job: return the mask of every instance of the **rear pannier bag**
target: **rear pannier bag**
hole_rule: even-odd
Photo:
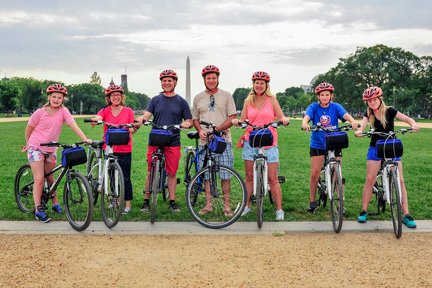
[[[379,158],[398,158],[403,156],[403,145],[401,140],[399,139],[388,139],[384,140],[378,140],[376,143],[376,156]]]
[[[173,136],[173,133],[169,130],[152,129],[150,133],[149,138],[149,145],[152,146],[168,146],[172,143],[171,142]]]
[[[63,150],[62,153],[62,157],[61,161],[62,165],[66,167],[70,167],[86,163],[87,159],[87,155],[85,149],[81,147],[77,147],[73,148],[68,148]]]
[[[338,132],[326,133],[325,138],[326,145],[326,149],[327,151],[332,150],[338,150],[346,148],[348,148],[349,144],[348,136],[345,132],[341,131]]]
[[[105,139],[106,144],[111,146],[118,145],[126,145],[129,143],[130,139],[130,135],[129,131],[124,129],[118,128],[109,128],[107,131]]]

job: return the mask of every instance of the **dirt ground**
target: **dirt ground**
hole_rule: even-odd
[[[128,235],[50,235],[0,234],[0,287],[7,287],[432,287],[432,279],[430,271],[432,264],[432,256],[431,233],[404,233],[401,239],[397,240],[392,233],[289,233],[263,236],[244,235],[240,236],[170,236]]]

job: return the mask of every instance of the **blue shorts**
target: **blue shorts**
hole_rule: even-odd
[[[382,159],[384,158],[380,158],[376,156],[376,147],[370,146],[367,153],[367,160],[378,161],[384,160]],[[399,157],[397,158],[393,158],[393,161],[399,161],[402,159]]]
[[[242,154],[242,159],[245,160],[253,161],[255,155],[258,155],[258,148],[252,148],[249,143],[248,141],[244,141],[243,153]],[[264,153],[266,157],[267,155],[267,163],[278,163],[279,161],[279,156],[278,147],[276,146],[272,146],[268,148],[264,148]]]

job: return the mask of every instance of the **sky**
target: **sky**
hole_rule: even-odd
[[[286,88],[309,84],[314,77],[336,66],[340,58],[345,58],[356,51],[357,47],[368,47],[378,44],[401,48],[418,56],[432,56],[432,0],[407,1],[403,0],[343,0],[316,1],[302,0],[252,0],[220,1],[132,0],[125,1],[103,0],[61,0],[22,0],[10,1],[0,0],[0,77],[30,77],[64,82],[66,85],[88,83],[94,71],[101,76],[102,86],[107,86],[112,79],[120,85],[120,75],[127,73],[129,91],[144,93],[151,97],[161,92],[159,73],[165,69],[173,69],[180,75],[176,92],[185,97],[186,59],[190,57],[191,69],[191,97],[205,89],[200,70],[206,65],[212,64],[218,66],[221,71],[219,87],[232,93],[239,87],[251,87],[251,74],[256,71],[267,71],[271,77],[271,89],[274,93],[283,92]]]

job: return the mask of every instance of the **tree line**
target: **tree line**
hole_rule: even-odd
[[[364,90],[371,85],[382,87],[386,104],[394,106],[402,112],[412,116],[430,117],[432,113],[432,56],[419,57],[408,51],[379,44],[371,47],[358,47],[355,52],[344,58],[340,58],[336,66],[314,78],[311,84],[312,89],[306,91],[299,87],[290,87],[281,92],[276,93],[276,97],[285,113],[293,115],[301,114],[311,102],[317,101],[312,88],[322,82],[328,82],[333,84],[335,88],[335,100],[343,105],[353,115],[361,114],[366,109],[361,97]],[[19,111],[30,112],[42,106],[46,102],[45,88],[56,81],[38,80],[31,78],[12,78],[0,80],[0,111]],[[77,84],[67,86],[69,93],[68,109],[77,113],[93,113],[105,105],[104,99],[103,88],[100,84],[100,78],[96,72],[91,77],[89,83]],[[127,105],[136,110],[141,110],[145,109],[150,99],[147,95],[128,91],[127,86],[125,88],[127,99]],[[238,110],[242,110],[243,102],[251,88],[238,88],[232,93]]]

